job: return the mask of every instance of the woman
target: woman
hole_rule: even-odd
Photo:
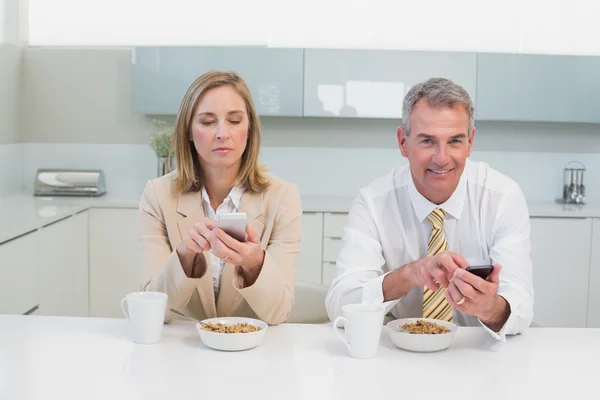
[[[226,316],[243,316],[261,319],[269,324],[279,324],[287,319],[294,301],[294,279],[301,243],[301,202],[297,187],[267,174],[258,163],[260,143],[260,124],[249,90],[242,78],[235,73],[215,71],[200,76],[189,88],[184,96],[176,120],[172,148],[176,148],[178,169],[162,177],[149,181],[143,193],[140,206],[142,251],[146,274],[143,290],[165,292],[169,297],[168,306],[198,319]],[[248,217],[245,241],[239,242],[217,227],[217,215],[227,212],[245,212]],[[172,312],[166,311],[165,321],[172,319]]]

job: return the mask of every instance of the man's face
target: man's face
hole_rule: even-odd
[[[422,195],[435,204],[440,204],[446,201],[456,189],[465,166],[466,160],[470,155],[475,133],[475,128],[469,133],[469,118],[465,107],[461,104],[451,107],[439,107],[433,108],[429,106],[426,99],[422,98],[416,104],[410,116],[410,133],[408,137],[403,127],[398,128],[397,135],[400,149],[403,156],[408,158],[415,187]]]

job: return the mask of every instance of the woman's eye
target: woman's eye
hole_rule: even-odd
[[[201,124],[205,126],[208,126],[214,123],[216,121],[201,121]]]
[[[238,124],[242,122],[238,120],[237,120],[231,120],[230,123],[233,124]]]

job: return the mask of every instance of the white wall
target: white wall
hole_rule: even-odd
[[[21,149],[20,145],[16,143],[19,139],[18,114],[18,105],[20,81],[21,50],[18,46],[9,44],[0,44],[0,195],[20,189],[22,178],[22,170]]]
[[[27,142],[100,143],[146,143],[151,127],[151,120],[144,116],[131,113],[130,76],[131,50],[127,49],[99,50],[36,48],[24,48],[21,72],[22,80],[20,103],[21,140]]]
[[[124,46],[147,45],[253,45],[293,47],[369,48],[569,54],[600,54],[595,38],[600,37],[600,26],[597,22],[600,6],[597,0],[453,0],[404,1],[390,0],[305,0],[287,1],[265,0],[232,0],[227,3],[231,12],[224,15],[222,3],[209,0],[92,0],[30,0],[31,16],[30,42],[37,46]]]
[[[23,56],[20,127],[23,144],[23,187],[30,192],[36,169],[44,167],[101,168],[106,172],[108,191],[117,196],[138,196],[147,180],[155,176],[155,158],[147,144],[151,126],[151,117],[132,114],[130,110],[129,71],[130,49],[77,49],[27,48]],[[297,184],[304,195],[331,195],[354,196],[357,190],[395,165],[405,163],[397,150],[395,131],[398,121],[391,120],[271,117],[262,119],[264,133],[262,159],[274,173]],[[473,159],[486,162],[515,179],[521,185],[528,199],[551,201],[560,195],[563,165],[574,159],[582,161],[587,167],[588,199],[600,201],[600,172],[600,125],[508,122],[481,122],[477,124],[477,134]]]
[[[21,47],[10,44],[0,44],[0,143],[13,143],[18,141],[18,108],[20,81],[21,55]]]
[[[21,139],[25,142],[127,144],[146,144],[151,128],[151,117],[131,113],[130,74],[131,49],[95,49],[25,48],[23,52],[20,118]],[[396,144],[394,133],[399,121],[379,119],[358,119],[267,117],[262,119],[265,135],[264,144],[269,146],[294,147],[352,147],[395,148]],[[584,152],[600,153],[600,124],[531,123],[517,122],[477,122],[476,149],[481,150],[499,151]],[[161,116],[169,121],[173,121],[175,116]]]

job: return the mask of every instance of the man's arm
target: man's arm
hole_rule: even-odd
[[[506,321],[498,332],[501,339],[506,335],[522,333],[528,328],[533,318],[533,300],[534,296],[531,259],[530,254],[530,222],[528,208],[524,197],[519,187],[515,185],[512,194],[501,204],[496,217],[494,228],[495,235],[490,251],[490,257],[494,263],[502,264],[502,270],[499,279],[499,286],[497,294],[507,302],[510,312]]]
[[[383,303],[384,299],[382,288],[382,282],[385,276],[382,268],[385,262],[377,228],[362,192],[360,192],[354,201],[349,214],[349,222],[343,233],[341,249],[336,263],[337,267],[336,277],[330,286],[326,300],[326,307],[330,320],[334,319],[342,314],[342,307],[347,304],[353,304],[365,302]],[[385,306],[387,313],[397,302],[388,302]]]

